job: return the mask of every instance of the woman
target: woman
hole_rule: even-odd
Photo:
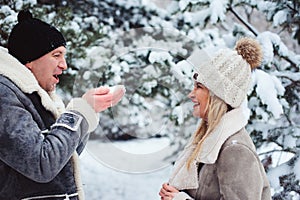
[[[225,49],[217,52],[215,56],[199,59],[205,55],[204,50],[195,52],[188,60],[192,63],[195,68],[195,72],[193,78],[195,82],[194,87],[189,96],[194,104],[193,111],[193,115],[202,119],[201,123],[193,136],[181,155],[176,161],[173,172],[168,183],[163,184],[159,194],[163,200],[187,200],[185,199],[208,200],[223,199],[260,200],[271,199],[270,188],[264,169],[257,155],[254,145],[245,128],[247,124],[249,113],[244,103],[251,80],[251,71],[261,64],[262,52],[260,46],[254,39],[248,38],[243,38],[237,42],[235,50]]]

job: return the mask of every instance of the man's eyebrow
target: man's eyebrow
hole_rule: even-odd
[[[53,51],[53,54],[59,53],[60,54],[65,54],[65,52],[60,50],[57,50]]]

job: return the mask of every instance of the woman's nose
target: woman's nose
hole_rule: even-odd
[[[194,94],[193,90],[188,94],[188,98],[192,99],[193,97],[194,99]]]

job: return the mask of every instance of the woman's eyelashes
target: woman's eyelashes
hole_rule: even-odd
[[[195,86],[195,88],[203,88],[203,85],[200,83],[196,83]]]

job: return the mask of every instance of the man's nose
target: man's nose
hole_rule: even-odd
[[[62,70],[66,70],[67,68],[67,63],[65,58],[61,58],[63,59],[59,62],[59,66]]]

